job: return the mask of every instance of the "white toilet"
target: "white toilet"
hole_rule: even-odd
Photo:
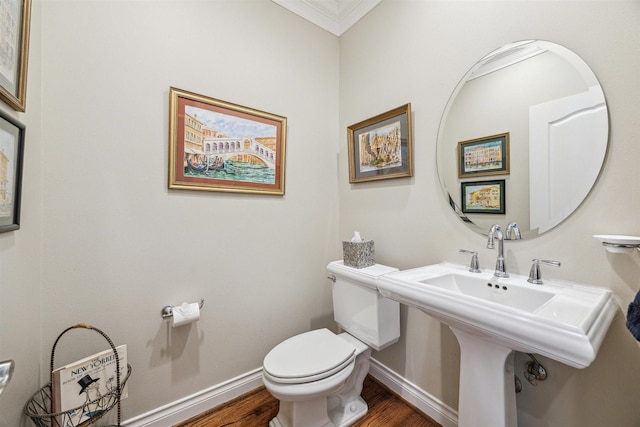
[[[345,332],[337,335],[327,329],[314,330],[289,338],[272,349],[266,356],[263,363],[263,381],[268,391],[280,401],[279,413],[269,422],[269,427],[302,427],[349,426],[366,414],[368,409],[367,405],[360,395],[364,380],[369,370],[371,348],[380,350],[398,341],[400,334],[399,303],[383,297],[377,290],[376,281],[381,276],[398,269],[377,264],[360,269],[345,266],[342,261],[330,262],[327,268],[334,282],[332,288],[334,312],[334,319]]]

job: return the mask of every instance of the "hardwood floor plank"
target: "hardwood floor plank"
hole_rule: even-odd
[[[278,402],[264,387],[260,387],[233,400],[203,413],[175,426],[176,427],[214,427],[232,426],[236,427],[247,426],[267,426],[270,419],[276,416],[279,406]]]
[[[267,427],[269,421],[277,415],[279,403],[263,386],[231,401],[212,409],[174,426],[175,427]],[[352,426],[354,427],[443,427],[400,398],[385,386],[369,376],[365,379],[362,395],[369,407],[367,415]]]

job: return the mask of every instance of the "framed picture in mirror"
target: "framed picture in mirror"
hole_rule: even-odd
[[[458,142],[458,174],[459,178],[466,178],[474,176],[483,176],[509,174],[509,132],[471,140]]]
[[[413,175],[412,155],[411,104],[404,105],[348,127],[348,144],[349,182],[353,183],[403,177],[409,177]]]
[[[20,210],[25,131],[25,126],[0,110],[0,233],[16,230],[20,228]]]
[[[462,204],[462,213],[468,213],[497,214],[505,214],[505,180],[493,180],[491,181],[463,182],[461,184]]]

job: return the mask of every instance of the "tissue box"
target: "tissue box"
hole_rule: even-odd
[[[374,241],[370,240],[366,240],[361,242],[355,242],[343,241],[343,259],[344,265],[358,269],[370,266],[375,264],[374,256],[375,252]]]

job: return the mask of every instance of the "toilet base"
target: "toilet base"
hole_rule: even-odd
[[[334,426],[339,427],[344,427],[349,426],[367,414],[368,410],[368,406],[362,397],[358,396],[348,404],[347,408],[340,406],[338,406],[332,410],[329,410],[329,416]],[[329,404],[331,404],[331,398],[329,398]]]
[[[305,427],[346,427],[351,425],[366,415],[368,411],[368,405],[360,396],[348,403],[348,407],[346,408],[340,405],[340,399],[338,395],[328,399],[329,406],[335,399],[335,407],[327,412],[326,400],[320,404],[317,402],[297,402],[294,409],[289,402],[280,402],[281,406],[277,416],[269,421],[269,427],[284,427],[300,425],[295,414],[291,411],[302,411],[305,419],[304,424]],[[309,425],[311,419],[315,421]],[[309,403],[307,406],[303,403]]]
[[[269,427],[288,427],[292,426],[319,427],[333,427],[336,425],[328,418],[327,406],[327,402],[326,398],[320,398],[307,401],[289,402],[281,400],[279,411],[276,417],[269,422]]]

